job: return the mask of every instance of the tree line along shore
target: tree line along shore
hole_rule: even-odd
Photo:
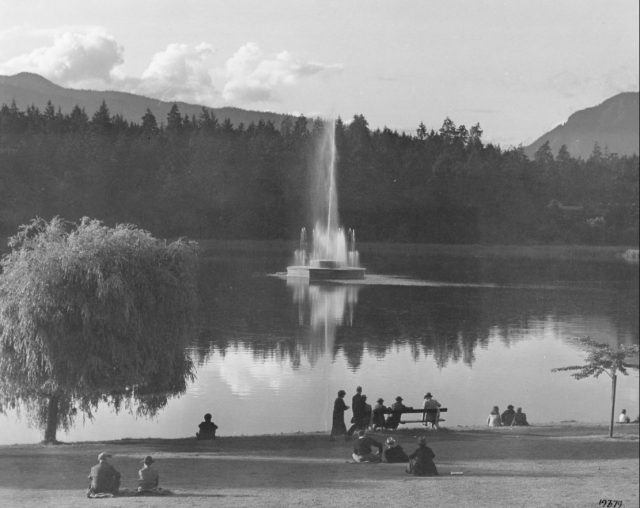
[[[65,115],[51,103],[42,111],[33,106],[22,111],[13,104],[0,106],[0,234],[7,236],[36,215],[48,219],[56,215],[75,221],[86,215],[111,223],[133,223],[161,237],[188,236],[194,238],[285,240],[297,238],[301,226],[310,227],[310,185],[315,173],[314,150],[329,124],[318,119],[286,118],[279,127],[269,122],[236,126],[204,109],[198,117],[182,115],[177,105],[161,120],[148,111],[136,124],[111,113],[105,103],[91,118],[79,107]],[[638,156],[618,156],[596,145],[587,160],[572,157],[564,146],[555,155],[546,143],[529,161],[521,147],[506,149],[482,140],[482,127],[458,125],[447,118],[436,132],[419,125],[414,133],[400,133],[386,129],[371,130],[365,117],[357,114],[350,122],[335,121],[339,206],[342,222],[358,231],[359,241],[374,242],[511,245],[638,245]]]

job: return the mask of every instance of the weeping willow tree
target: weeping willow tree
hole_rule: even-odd
[[[638,360],[639,349],[638,345],[621,345],[617,348],[598,342],[588,337],[578,339],[579,343],[587,350],[587,356],[583,365],[566,366],[552,369],[552,372],[565,371],[576,371],[572,376],[578,380],[590,377],[598,378],[603,373],[609,376],[611,380],[611,398],[609,432],[609,437],[613,437],[613,433],[615,413],[615,405],[617,378],[618,374],[627,375],[630,368],[639,369]]]
[[[197,244],[182,240],[168,244],[131,225],[105,226],[99,221],[85,218],[77,225],[55,218],[48,222],[38,218],[23,227],[8,241],[11,251],[2,258],[0,278],[0,411],[12,408],[27,415],[29,421],[43,429],[45,442],[56,442],[57,428],[69,429],[78,413],[91,418],[100,403],[112,405],[117,412],[124,408],[148,416],[156,414],[170,397],[184,393],[188,381],[193,378],[193,367],[184,347],[194,331],[197,299],[196,284]]]

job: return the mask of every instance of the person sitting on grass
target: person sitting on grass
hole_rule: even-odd
[[[383,455],[385,462],[390,463],[406,463],[409,459],[408,455],[407,455],[402,448],[396,441],[393,437],[388,437],[385,444],[387,448],[384,451]]]
[[[200,431],[196,433],[197,440],[210,439],[216,439],[216,431],[218,427],[212,420],[212,414],[208,413],[204,415],[204,421],[199,424]]]
[[[630,423],[630,418],[627,414],[626,409],[622,409],[620,416],[619,414],[618,422],[621,423]]]
[[[517,408],[515,415],[514,413],[513,425],[518,426],[527,426],[529,425],[526,414],[522,412],[522,408],[521,407]]]
[[[502,413],[501,417],[501,421],[503,426],[509,426],[513,425],[514,418],[515,414],[514,407],[513,405],[508,405],[507,409]]]
[[[138,472],[138,482],[137,495],[168,495],[172,493],[168,490],[159,487],[159,475],[156,469],[151,467],[155,460],[151,456],[147,456],[143,461],[143,467]]]
[[[490,413],[488,418],[487,421],[488,426],[493,427],[497,427],[502,426],[501,417],[498,406],[494,406]]]
[[[90,481],[90,486],[87,492],[87,497],[92,498],[111,497],[118,495],[119,491],[121,474],[107,461],[112,455],[106,452],[101,452],[98,456],[99,463],[93,466],[88,477]]]
[[[431,448],[427,446],[425,437],[421,436],[418,440],[418,449],[409,455],[409,465],[407,471],[407,473],[417,476],[432,476],[439,475],[433,459],[435,455]]]
[[[360,430],[358,433],[358,438],[356,442],[352,456],[354,461],[358,463],[368,462],[371,463],[376,463],[381,462],[381,457],[383,448],[382,444],[367,435],[365,430]]]

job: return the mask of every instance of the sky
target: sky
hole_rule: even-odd
[[[481,125],[485,140],[507,147],[528,144],[578,110],[596,105],[619,92],[639,90],[639,0],[257,0],[0,0],[0,76],[33,71],[64,87],[127,91],[169,101],[183,101],[215,107],[230,106],[298,115],[336,117],[348,121],[355,115],[364,115],[371,127],[414,132],[420,123],[437,130],[447,116],[458,125]]]

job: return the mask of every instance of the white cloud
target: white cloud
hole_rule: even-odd
[[[273,357],[267,357],[258,362],[254,356],[254,353],[247,349],[239,349],[234,351],[228,351],[225,356],[224,361],[220,363],[219,370],[220,377],[229,387],[234,395],[247,396],[264,389],[280,391],[284,386],[293,384],[295,380],[295,373],[292,366]]]
[[[111,35],[101,28],[92,28],[85,31],[70,31],[58,32],[54,37],[52,44],[34,49],[29,53],[14,57],[0,64],[0,74],[11,74],[25,71],[37,73],[64,85],[76,86],[87,81],[97,80],[107,83],[111,82],[113,69],[123,62],[123,49]]]
[[[215,52],[209,44],[201,43],[195,46],[191,46],[184,44],[169,44],[165,50],[154,55],[147,69],[143,72],[139,83],[135,88],[135,92],[150,95],[163,100],[193,102],[211,104],[219,95],[215,89],[212,78],[211,57]]]
[[[249,42],[240,48],[226,63],[226,83],[223,90],[223,97],[228,101],[251,102],[264,102],[276,99],[280,88],[295,85],[302,78],[313,76],[331,70],[337,70],[341,66],[298,61],[289,52],[284,51],[272,56],[265,55],[256,43]]]
[[[297,85],[301,80],[341,69],[341,65],[329,65],[297,59],[288,51],[267,55],[254,43],[249,42],[241,47],[226,62],[223,68],[216,68],[213,61],[215,51],[211,45],[203,42],[197,45],[174,43],[168,44],[165,49],[154,54],[145,70],[138,76],[127,75],[123,73],[124,49],[103,27],[89,26],[72,26],[44,29],[24,25],[19,29],[0,31],[0,40],[7,42],[20,35],[39,42],[40,46],[27,53],[12,57],[0,63],[0,74],[13,74],[21,72],[35,72],[61,85],[76,88],[108,89],[125,91],[144,95],[167,101],[181,101],[213,106],[221,104],[221,96],[226,102],[239,105],[277,100],[283,89]]]

